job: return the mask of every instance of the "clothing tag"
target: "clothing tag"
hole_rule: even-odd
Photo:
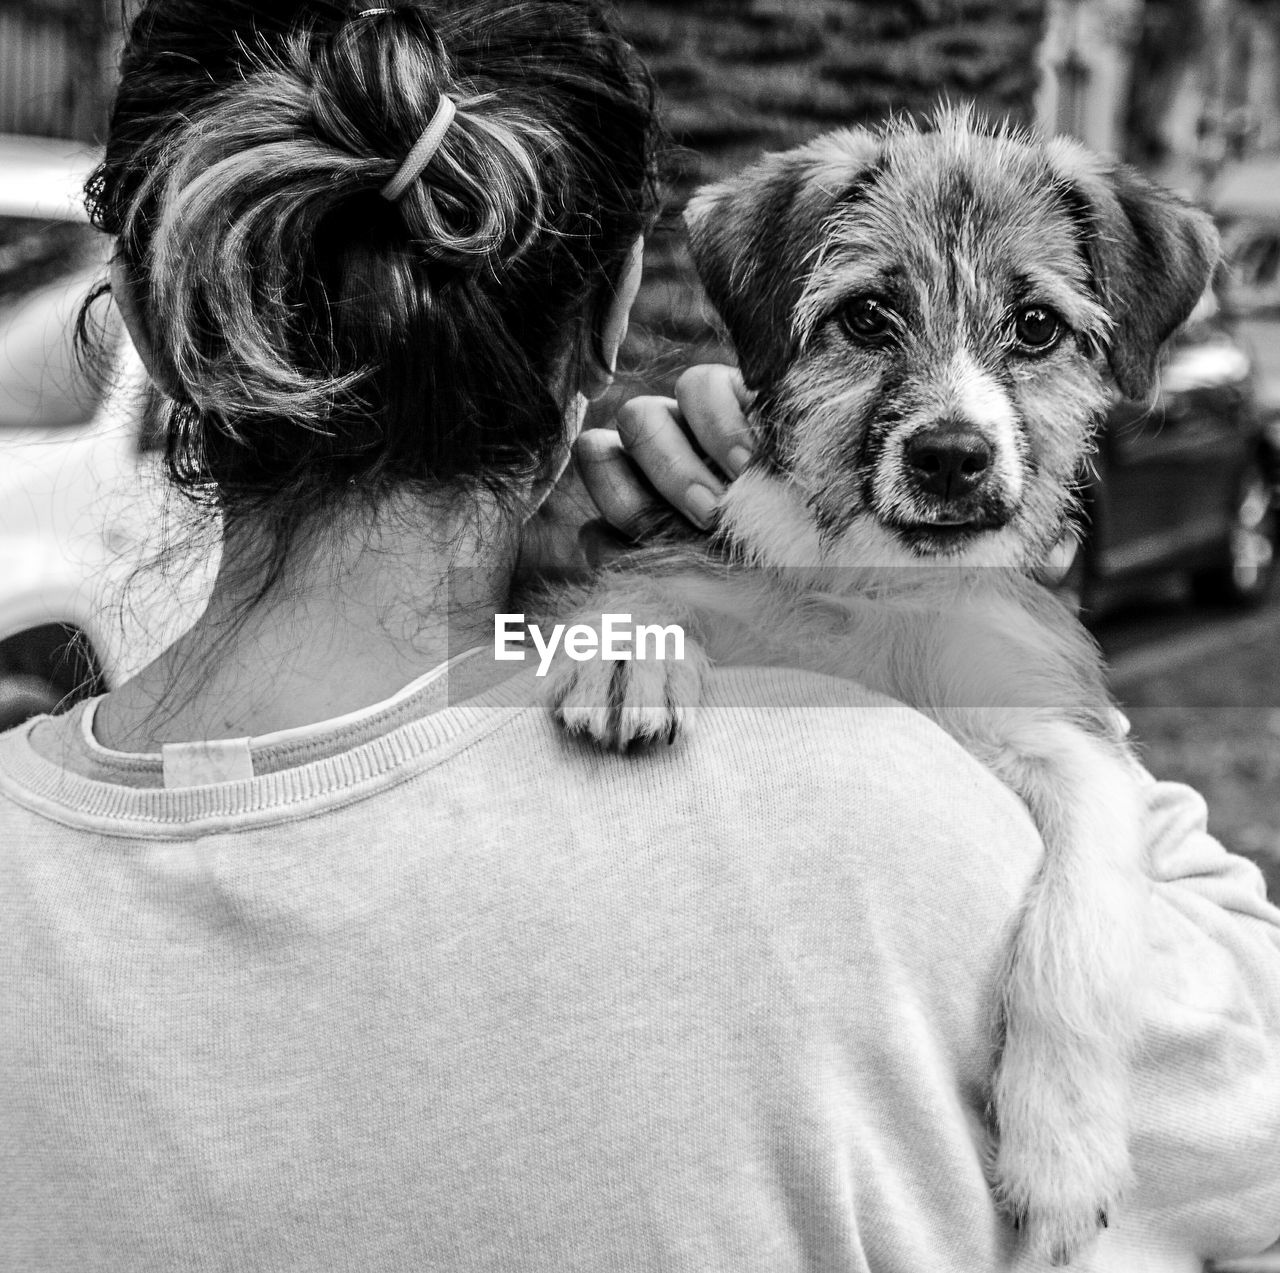
[[[396,706],[427,687],[466,660],[483,652],[486,647],[471,647],[415,679],[389,698],[341,716],[302,726],[283,729],[255,737],[224,740],[203,740],[161,745],[164,788],[169,789],[254,779],[253,748],[321,739],[339,728],[354,725]],[[86,749],[91,753],[117,760],[154,762],[154,753],[125,753],[103,746],[94,734],[94,721],[101,696],[88,700],[81,714],[81,734]]]
[[[162,745],[164,788],[201,786],[254,778],[253,762],[248,738],[226,740],[211,740]]]

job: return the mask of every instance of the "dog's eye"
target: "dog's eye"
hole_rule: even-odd
[[[839,311],[839,321],[845,332],[857,341],[873,341],[884,336],[892,328],[894,313],[878,296],[864,295],[854,298]]]
[[[1033,305],[1020,307],[1014,315],[1014,335],[1025,352],[1041,353],[1046,352],[1058,343],[1065,329],[1063,322],[1053,310],[1043,306]]]

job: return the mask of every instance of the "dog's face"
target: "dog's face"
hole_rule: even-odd
[[[1209,281],[1217,240],[1208,218],[1126,170],[1109,170],[1070,142],[1039,145],[1009,134],[977,132],[965,114],[947,113],[931,131],[843,132],[775,157],[695,197],[687,213],[693,257],[738,349],[746,382],[759,393],[760,462],[731,492],[726,515],[739,538],[776,537],[787,502],[816,532],[817,559],[836,566],[933,562],[1027,566],[1058,539],[1093,423],[1109,398],[1109,374],[1131,396],[1150,390],[1160,344],[1190,310]]]

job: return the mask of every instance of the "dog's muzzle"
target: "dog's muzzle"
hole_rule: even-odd
[[[993,469],[994,449],[984,437],[970,426],[942,425],[920,431],[911,438],[903,451],[907,477],[919,491],[948,503],[976,495],[987,481]]]

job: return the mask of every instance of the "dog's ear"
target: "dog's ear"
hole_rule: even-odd
[[[1100,300],[1115,322],[1107,354],[1117,386],[1129,398],[1144,398],[1153,387],[1161,346],[1190,313],[1212,277],[1219,255],[1219,237],[1209,215],[1125,165],[1104,163],[1074,143],[1060,138],[1050,144],[1051,162],[1081,232],[1085,254]]]
[[[695,192],[684,213],[692,258],[710,300],[724,322],[737,351],[745,382],[754,389],[774,378],[791,359],[795,312],[832,210],[854,194],[876,163],[880,144],[870,132],[854,129],[835,133],[793,150],[770,155],[736,176]]]

